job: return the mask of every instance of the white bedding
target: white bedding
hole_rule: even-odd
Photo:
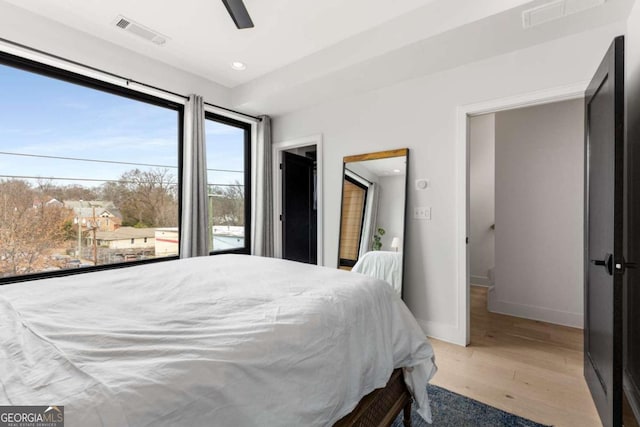
[[[351,271],[367,275],[385,281],[390,284],[395,291],[400,295],[402,291],[402,253],[398,252],[382,251],[371,251],[364,254],[355,264]]]
[[[65,405],[66,426],[84,426],[329,426],[351,411],[365,394],[385,385],[394,367],[405,367],[405,380],[414,393],[421,416],[431,418],[425,389],[426,383],[435,371],[432,348],[405,305],[386,283],[343,271],[278,260],[238,255],[223,255],[159,263],[53,279],[0,286],[0,405]]]

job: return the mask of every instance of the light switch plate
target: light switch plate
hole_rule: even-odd
[[[414,219],[425,220],[431,220],[431,207],[414,207],[414,216],[413,214]]]

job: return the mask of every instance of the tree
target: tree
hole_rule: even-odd
[[[146,170],[134,169],[123,174],[118,183],[108,183],[102,186],[103,195],[113,201],[121,210],[123,217],[123,225],[142,227],[156,227],[177,226],[178,215],[177,184],[174,176],[166,169],[154,169]]]
[[[106,182],[101,186],[99,196],[101,200],[109,201],[113,202],[114,205],[120,209],[122,207],[125,194],[126,190],[123,184],[116,182]]]
[[[60,201],[69,200],[93,200],[97,199],[99,193],[96,188],[89,188],[76,184],[70,184],[72,185],[60,186],[55,186],[50,193],[51,197],[55,198]]]
[[[25,274],[37,271],[47,266],[48,254],[49,250],[60,246],[66,239],[64,224],[72,214],[70,210],[57,205],[48,205],[43,202],[33,204],[39,194],[26,181],[18,180],[0,181],[0,193],[2,197],[0,208],[0,217],[3,221],[0,225],[0,270],[3,275],[12,275]]]
[[[88,188],[77,184],[65,185],[53,185],[50,181],[38,180],[35,190],[44,203],[46,202],[45,198],[51,199],[52,198],[62,202],[66,200],[94,200],[98,198],[99,192],[94,188]]]
[[[214,225],[240,226],[244,225],[244,201],[245,203],[244,187],[237,179],[233,184],[226,186],[211,186],[209,190],[210,200],[209,208],[210,210],[209,214]]]

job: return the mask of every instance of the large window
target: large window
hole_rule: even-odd
[[[251,125],[208,113],[205,120],[207,171],[207,180],[209,204],[209,227],[208,234],[211,253],[230,252],[248,253],[250,245],[249,225],[250,221],[250,177],[249,172],[250,168],[249,147]]]
[[[119,263],[170,257],[178,255],[179,195],[179,158],[182,106],[41,65],[3,55],[0,59],[0,279],[5,281],[29,275],[47,275],[85,268],[92,269]]]

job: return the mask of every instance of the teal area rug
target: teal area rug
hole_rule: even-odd
[[[493,407],[434,385],[428,385],[427,389],[431,403],[433,424],[429,425],[412,409],[412,427],[548,427],[543,425]],[[393,427],[403,427],[402,412],[391,426]]]

